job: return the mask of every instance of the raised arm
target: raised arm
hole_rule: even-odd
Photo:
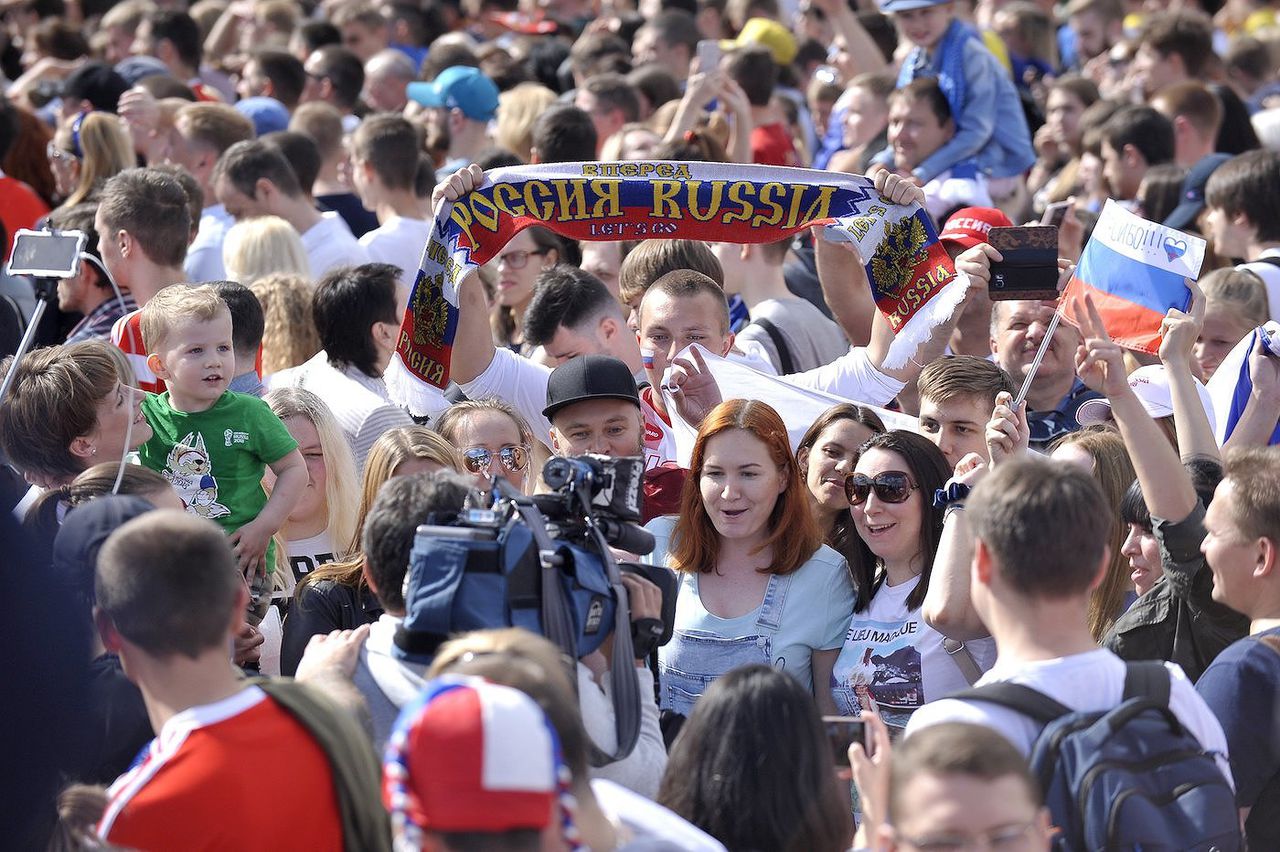
[[[972,605],[970,586],[974,539],[961,501],[956,501],[945,510],[943,527],[931,572],[927,593],[922,606],[922,614],[926,623],[948,638],[962,642],[991,635]],[[970,453],[957,464],[956,475],[948,482],[972,487],[986,472],[987,465],[977,453]]]
[[[1162,338],[1159,354],[1170,383],[1171,397],[1178,440],[1178,450],[1182,463],[1199,457],[1220,461],[1220,455],[1211,423],[1201,401],[1192,372],[1192,351],[1202,328],[1205,309],[1205,296],[1193,280],[1188,279],[1188,285],[1192,292],[1191,313],[1186,313],[1172,308],[1162,322]]]
[[[1106,395],[1111,404],[1113,417],[1117,424],[1142,487],[1148,510],[1152,516],[1177,521],[1186,518],[1196,506],[1197,498],[1190,476],[1181,463],[1176,453],[1130,387],[1124,365],[1122,349],[1110,339],[1091,297],[1085,296],[1085,311],[1076,310],[1083,342],[1076,356],[1077,372],[1082,382],[1091,389]]]
[[[852,243],[831,243],[824,238],[819,227],[813,230],[817,271],[824,297],[834,317],[852,344],[872,347],[867,356],[878,367],[893,340],[893,333],[876,307],[862,257]],[[925,204],[923,189],[881,167],[871,174],[874,186],[885,200],[894,204]]]
[[[488,319],[488,309],[477,271],[471,270],[459,285],[458,298],[458,321],[451,358],[450,371],[451,378],[460,384],[473,380],[486,370],[493,359],[495,350]],[[454,201],[483,184],[485,177],[483,170],[476,163],[456,172],[436,188],[433,194],[433,207],[437,207],[444,201]]]

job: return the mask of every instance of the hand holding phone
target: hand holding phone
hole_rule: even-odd
[[[1027,226],[1023,227],[992,227],[989,233],[989,243],[1001,253],[1003,259],[990,265],[989,296],[993,301],[1016,300],[1054,300],[1058,298],[1058,228],[1054,226]]]
[[[864,748],[868,748],[867,733],[867,725],[864,719],[856,717],[832,716],[822,716],[822,722],[832,749],[834,765],[843,768],[850,767],[848,753],[850,745],[855,742],[863,744]]]

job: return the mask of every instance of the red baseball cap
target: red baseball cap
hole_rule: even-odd
[[[988,233],[992,227],[1012,227],[1013,224],[1006,214],[998,209],[985,207],[967,207],[958,210],[948,219],[942,232],[939,236],[939,240],[953,242],[965,249],[971,248],[980,243],[988,243]]]

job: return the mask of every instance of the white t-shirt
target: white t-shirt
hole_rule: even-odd
[[[1266,288],[1268,298],[1270,318],[1276,321],[1280,321],[1280,267],[1264,262],[1253,261],[1239,265],[1238,269],[1245,269],[1255,273],[1261,278]],[[1280,247],[1265,249],[1259,256],[1264,257],[1280,258]]]
[[[226,275],[222,257],[223,244],[227,232],[234,223],[234,219],[228,214],[221,203],[203,209],[195,238],[188,248],[183,267],[188,280],[195,283],[224,280]]]
[[[335,561],[337,557],[327,528],[316,535],[307,538],[287,540],[287,555],[294,580],[299,582],[308,574],[321,565]]]
[[[666,808],[649,799],[608,780],[595,779],[590,782],[591,789],[602,811],[613,820],[622,824],[632,836],[624,839],[619,849],[655,849],[670,848],[692,852],[725,852],[723,844]]]
[[[849,350],[849,343],[840,327],[804,298],[792,297],[781,299],[765,299],[750,310],[752,321],[737,334],[735,341],[740,347],[747,342],[759,343],[780,375],[783,371],[782,360],[772,338],[756,320],[766,319],[774,325],[786,345],[794,371],[813,369],[835,361]]]
[[[809,690],[812,686],[811,655],[813,651],[839,648],[853,609],[855,597],[846,560],[830,547],[822,544],[812,557],[793,573],[778,627],[772,635],[770,664],[792,675]],[[681,572],[674,628],[683,631],[700,631],[729,639],[755,634],[761,607],[734,618],[721,618],[708,611],[701,603],[699,591],[699,573]],[[670,565],[669,549],[677,520],[673,515],[652,520],[646,527],[655,537],[655,550],[644,560],[659,565]],[[659,649],[660,660],[665,660],[673,646],[669,644]]]
[[[918,576],[896,586],[882,585],[876,592],[865,611],[854,614],[833,672],[832,692],[841,715],[857,715],[861,712],[855,689],[864,685],[870,692],[885,723],[902,728],[915,711],[926,703],[967,688],[969,684],[956,662],[943,649],[943,636],[925,622],[920,608],[908,610],[906,600],[921,580]],[[995,658],[995,643],[990,638],[966,642],[966,648],[981,670],[989,669]]]
[[[1014,682],[1033,688],[1075,711],[1105,711],[1122,703],[1126,670],[1124,661],[1109,650],[1099,649],[1080,654],[1040,661],[997,664],[978,681],[978,685],[997,682]],[[906,730],[907,736],[927,726],[947,722],[965,722],[987,726],[1001,733],[1023,753],[1029,755],[1040,730],[1038,723],[1018,713],[992,703],[978,701],[942,700],[920,709],[912,718]],[[1207,752],[1212,753],[1227,779],[1234,784],[1227,758],[1227,742],[1221,725],[1177,664],[1165,663],[1171,675],[1170,709]]]
[[[641,720],[639,737],[633,750],[626,758],[600,767],[589,767],[592,779],[604,779],[619,784],[648,798],[656,798],[661,778],[667,762],[667,754],[659,722],[658,705],[653,699],[654,691],[653,673],[646,667],[636,667],[641,705]],[[577,666],[579,704],[584,726],[592,742],[608,754],[617,749],[617,733],[612,694],[612,672],[606,672],[603,685],[598,683],[587,666],[578,661]]]
[[[358,242],[365,250],[370,261],[395,265],[402,270],[401,282],[412,285],[420,265],[425,246],[430,236],[431,222],[420,219],[412,219],[396,216],[360,237]]]
[[[922,187],[926,197],[925,207],[935,220],[941,222],[948,213],[958,207],[967,206],[994,207],[986,179],[981,173],[968,173],[973,170],[966,170],[966,176],[957,176],[954,169],[942,173]]]
[[[359,265],[369,262],[369,256],[353,235],[348,226],[338,213],[330,211],[322,214],[322,219],[300,236],[308,259],[310,269],[314,280],[318,280],[334,268],[349,265]]]
[[[329,364],[327,354],[323,350],[302,365],[272,374],[266,381],[268,388],[301,387],[313,392],[326,403],[352,449],[358,471],[362,471],[365,458],[377,438],[391,428],[414,425],[406,410],[390,403],[383,379],[366,375],[356,368],[339,369]],[[448,405],[442,403],[441,410]]]

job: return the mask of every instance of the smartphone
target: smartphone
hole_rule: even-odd
[[[1000,262],[992,262],[988,293],[993,301],[1012,300],[1052,300],[1058,298],[1058,227],[1041,225],[1018,227],[992,227],[989,232],[989,243],[1000,252],[1003,258]]]
[[[831,746],[834,765],[838,767],[849,767],[848,749],[853,742],[862,743],[864,749],[868,748],[866,722],[858,717],[822,716],[822,722]]]
[[[27,275],[41,278],[58,279],[72,278],[77,274],[80,266],[80,256],[86,242],[86,235],[80,231],[38,231],[27,229],[18,229],[14,235],[13,248],[7,266],[7,272],[12,275]]]
[[[1061,225],[1067,212],[1073,204],[1069,201],[1064,201],[1060,202],[1055,202],[1047,205],[1040,222],[1041,225],[1057,227]]]
[[[699,61],[699,73],[708,73],[717,69],[720,63],[722,53],[718,40],[698,40],[697,47],[697,57]]]

